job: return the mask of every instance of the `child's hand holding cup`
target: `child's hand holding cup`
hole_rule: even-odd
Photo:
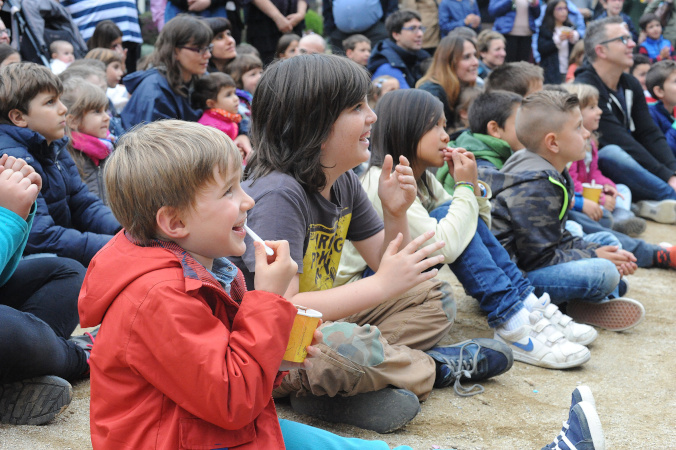
[[[292,368],[309,368],[312,364],[307,360],[308,353],[311,357],[316,355],[320,351],[311,345],[322,341],[322,337],[321,332],[317,329],[321,322],[322,314],[315,310],[296,305],[297,312],[289,338],[287,346],[280,369],[281,371],[288,370]]]

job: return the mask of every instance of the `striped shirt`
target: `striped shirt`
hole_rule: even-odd
[[[126,41],[139,43],[143,43],[138,17],[138,11],[134,0],[62,0],[61,2],[71,15],[74,22],[78,27],[82,37],[86,42],[90,39],[97,24],[104,20],[111,20],[119,27],[123,35],[122,40]]]

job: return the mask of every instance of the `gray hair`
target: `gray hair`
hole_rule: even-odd
[[[608,39],[606,30],[608,25],[624,23],[622,17],[618,16],[616,17],[609,17],[604,19],[591,22],[587,27],[585,34],[584,42],[585,56],[591,63],[595,62],[597,58],[595,47]]]

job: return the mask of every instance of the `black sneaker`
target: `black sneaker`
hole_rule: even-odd
[[[476,380],[482,380],[502,374],[511,368],[513,364],[513,354],[509,346],[494,339],[477,338],[458,343],[450,346],[438,346],[425,352],[437,362],[437,372],[434,387],[439,388],[453,385],[456,393],[461,396],[468,396],[482,393],[485,389],[477,384],[469,388],[463,387],[460,383],[461,378]]]
[[[74,336],[69,337],[69,341],[74,343],[78,346],[83,349],[86,355],[87,359],[87,364],[89,364],[89,359],[93,346],[97,334],[100,328],[100,325],[90,332],[86,332],[82,335]],[[89,374],[89,368],[81,375],[86,378]]]
[[[293,394],[290,399],[291,405],[295,412],[317,418],[328,422],[349,424],[357,427],[374,431],[382,434],[392,432],[404,426],[414,418],[420,410],[420,405],[417,396],[410,391],[403,389],[386,388],[381,390],[347,397],[335,396],[337,397],[307,395],[298,397]]]
[[[67,408],[72,399],[72,386],[65,380],[55,376],[43,376],[0,385],[0,423],[19,425],[41,425],[51,421],[54,417]]]

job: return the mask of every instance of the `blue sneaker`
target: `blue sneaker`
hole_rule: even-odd
[[[558,450],[605,450],[605,440],[600,420],[594,406],[586,401],[582,401],[577,403],[571,408],[568,420],[564,425],[560,434],[548,445],[543,449]]]
[[[477,380],[484,380],[502,374],[511,368],[513,364],[513,357],[511,349],[505,344],[494,339],[478,338],[457,343],[451,346],[437,346],[425,352],[437,362],[437,370],[434,388],[446,387],[453,384],[455,392],[461,396],[468,396],[482,393],[485,389],[477,384],[469,388],[463,387],[460,382],[461,378]]]
[[[584,385],[580,385],[574,390],[572,394],[571,405],[571,409],[578,403],[582,402],[582,401],[586,402],[590,404],[595,408],[596,407],[595,400],[591,391],[589,387]]]

